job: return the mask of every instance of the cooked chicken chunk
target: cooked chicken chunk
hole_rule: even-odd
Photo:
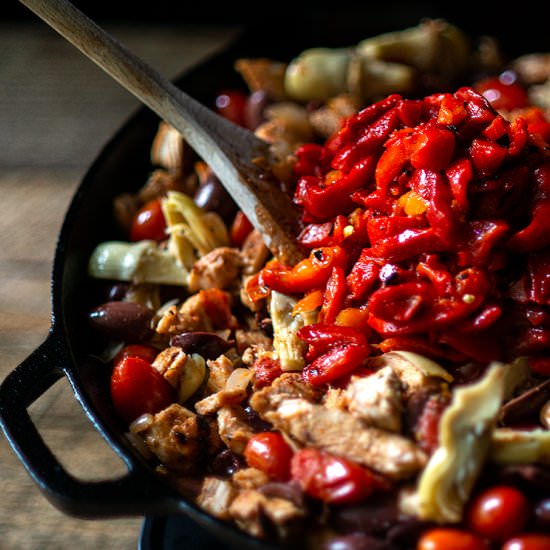
[[[293,532],[294,534],[305,516],[305,511],[289,500],[277,497],[268,497],[255,490],[244,490],[233,500],[229,508],[230,515],[242,529],[254,536],[264,538],[269,532],[266,528],[275,528],[279,539],[285,541]]]
[[[237,405],[228,405],[222,407],[218,410],[217,417],[218,427],[220,438],[230,450],[238,454],[243,454],[245,447],[249,440],[255,433],[247,421],[246,416],[242,408]]]
[[[141,428],[136,429],[135,433],[142,437],[147,446],[165,467],[180,473],[188,473],[194,471],[200,463],[200,458],[203,446],[202,442],[203,434],[197,415],[179,404],[173,404],[152,416],[152,421]]]
[[[151,365],[177,390],[188,356],[180,347],[171,346],[162,350],[157,356]]]
[[[376,428],[366,426],[362,421],[346,411],[317,404],[300,397],[294,397],[279,393],[272,392],[272,388],[268,387],[255,393],[250,402],[263,419],[271,423],[301,445],[315,447],[371,468],[394,479],[404,479],[412,476],[426,463],[426,456],[412,441],[402,436]]]
[[[257,229],[253,229],[246,238],[241,248],[240,254],[242,259],[243,273],[246,275],[252,275],[259,271],[263,266],[267,260],[270,254],[269,250],[266,245],[261,234]]]
[[[369,425],[393,432],[400,432],[402,423],[403,399],[402,383],[391,367],[385,367],[366,377],[355,377],[346,388],[345,394],[349,411]]]
[[[224,289],[228,289],[236,287],[239,283],[242,264],[242,258],[239,250],[231,247],[220,247],[215,249],[198,259],[195,263],[189,275],[188,286],[190,292],[196,292],[201,289],[211,289],[215,288]]]
[[[255,392],[252,396],[250,402],[251,406],[262,416],[272,410],[276,409],[280,404],[289,399],[296,398],[302,398],[306,400],[314,402],[319,400],[322,394],[320,390],[314,388],[303,381],[301,375],[297,373],[284,373],[274,381],[272,385],[260,391]]]
[[[230,519],[229,506],[237,494],[237,491],[229,480],[225,480],[213,477],[206,477],[203,482],[201,491],[197,498],[197,504],[203,509],[213,516],[220,519]]]
[[[192,331],[204,331],[211,332],[236,326],[237,322],[231,311],[231,301],[229,293],[216,288],[203,290],[191,296],[178,307],[174,305],[166,310],[158,322],[156,329],[157,333],[172,335]]]

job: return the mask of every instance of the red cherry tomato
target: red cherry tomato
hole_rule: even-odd
[[[293,453],[292,449],[279,432],[263,432],[255,435],[249,440],[244,451],[244,455],[248,465],[262,471],[271,478],[281,481],[287,481],[290,477],[290,466]]]
[[[253,227],[251,223],[242,211],[239,210],[236,215],[230,229],[230,239],[233,246],[238,247],[242,246],[246,238],[249,234],[252,231]]]
[[[219,114],[238,125],[243,126],[245,125],[245,111],[247,100],[247,95],[242,91],[234,89],[228,89],[230,90],[225,90],[218,94],[215,100],[216,109]]]
[[[546,550],[550,549],[550,535],[535,533],[526,533],[510,539],[505,542],[501,550]]]
[[[416,550],[489,550],[490,546],[484,539],[477,535],[457,528],[435,528],[425,532],[420,538],[416,546]]]
[[[140,357],[127,356],[115,365],[111,377],[110,387],[112,401],[118,415],[124,420],[129,423],[141,415],[147,413],[157,413],[175,401],[175,390],[160,373],[155,370],[148,361]]]
[[[368,470],[352,462],[312,448],[300,449],[294,455],[291,462],[292,478],[300,483],[306,493],[312,497],[328,503],[341,504],[358,502],[369,496],[373,491],[381,486],[380,481]]]
[[[121,361],[125,357],[139,357],[151,363],[152,363],[158,354],[158,350],[154,347],[143,344],[130,344],[123,347],[115,356],[113,360],[113,364],[115,365]]]
[[[140,208],[134,217],[130,230],[130,240],[135,242],[141,240],[150,240],[161,241],[166,239],[166,222],[161,205],[161,199],[153,199]]]
[[[500,110],[511,110],[526,107],[529,103],[527,93],[525,89],[517,80],[515,74],[509,71],[506,71],[497,77],[490,77],[477,82],[474,87],[480,93],[484,96],[495,109]]]
[[[525,495],[515,487],[502,485],[489,488],[482,492],[474,498],[466,513],[468,527],[475,532],[494,541],[503,541],[522,532],[530,517],[531,506]]]

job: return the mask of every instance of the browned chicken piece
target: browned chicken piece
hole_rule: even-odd
[[[388,366],[368,376],[362,377],[354,377],[348,385],[345,391],[348,409],[353,415],[364,421],[367,425],[398,433],[401,432],[403,405],[403,386],[400,380],[392,368]]]
[[[238,405],[228,405],[220,408],[217,413],[218,430],[221,439],[229,449],[237,454],[242,455],[249,440],[254,434],[247,420],[244,410]]]
[[[170,191],[176,191],[183,192],[187,194],[193,194],[197,186],[197,176],[193,173],[187,175],[172,173],[164,169],[159,168],[151,172],[144,186],[139,191],[137,196],[142,205],[159,197],[163,197]]]
[[[213,360],[208,360],[207,363],[209,373],[206,388],[207,393],[212,393],[220,391],[224,388],[231,373],[235,369],[233,362],[230,358],[223,354]]]
[[[284,78],[285,76],[286,64],[281,62],[265,58],[241,58],[235,62],[235,68],[241,75],[245,81],[251,92],[258,91],[264,91],[270,99],[279,101],[285,98]]]
[[[198,259],[195,263],[189,275],[188,284],[189,291],[193,293],[203,289],[227,289],[236,288],[239,284],[242,265],[242,260],[240,252],[237,248],[227,247],[220,247],[215,249]]]
[[[227,405],[235,405],[240,403],[248,397],[248,388],[253,376],[253,371],[247,368],[236,368],[229,376],[224,387],[219,391],[210,395],[195,403],[195,409],[198,414],[205,415],[212,415],[221,408]]]
[[[264,265],[270,254],[269,250],[266,245],[261,234],[257,229],[253,229],[246,238],[241,248],[240,252],[242,260],[243,274],[250,275],[257,273]]]
[[[273,384],[254,393],[250,399],[250,405],[260,416],[264,416],[271,411],[275,410],[283,403],[287,400],[295,398],[301,398],[308,401],[315,402],[321,398],[323,393],[321,390],[314,388],[302,380],[301,374],[288,372],[283,374],[276,379]]]
[[[197,504],[203,509],[213,516],[220,519],[225,520],[230,519],[229,506],[238,493],[229,480],[220,479],[215,477],[206,477],[203,482],[201,491],[196,500]]]
[[[256,393],[251,399],[251,404],[261,417],[286,434],[300,445],[314,447],[371,468],[393,479],[399,480],[409,478],[418,472],[426,463],[426,456],[414,442],[400,435],[376,428],[367,426],[359,419],[347,412],[336,408],[328,408],[299,397],[269,396],[269,387]]]
[[[172,335],[192,331],[201,331],[214,332],[218,330],[237,326],[237,322],[231,311],[231,299],[230,294],[222,290],[215,288],[203,290],[191,296],[180,306],[170,306],[163,314],[157,324],[156,331],[160,334]]]
[[[159,352],[152,365],[173,387],[177,389],[188,357],[186,353],[181,348],[173,346],[171,346]]]
[[[262,330],[251,330],[239,329],[235,331],[235,341],[238,354],[244,354],[247,349],[253,346],[256,348],[260,348],[267,351],[272,351],[273,347],[273,339],[269,337]]]
[[[202,453],[204,434],[197,415],[179,404],[173,404],[152,416],[152,421],[133,432],[142,437],[147,446],[156,457],[169,469],[179,473],[189,473],[194,471],[200,463],[200,457]]]
[[[255,537],[264,538],[274,529],[279,540],[284,541],[288,539],[297,532],[305,516],[305,510],[289,500],[277,497],[267,497],[254,489],[241,491],[229,506],[229,514],[242,529]]]
[[[268,476],[263,472],[255,468],[250,467],[248,468],[244,468],[237,471],[233,474],[232,479],[234,486],[240,489],[257,489],[267,484],[270,480]]]
[[[193,161],[194,155],[190,147],[184,140],[180,132],[172,126],[164,121],[160,121],[151,147],[150,156],[153,165],[161,167],[173,176],[180,176],[189,172]]]
[[[408,359],[396,353],[387,353],[379,357],[374,358],[371,363],[372,367],[376,369],[381,369],[389,366],[394,372],[401,382],[403,395],[405,401],[412,395],[417,392],[431,388],[438,392],[442,384],[444,379],[434,375],[429,375],[414,364]]]
[[[344,119],[352,115],[358,111],[361,105],[360,99],[357,95],[343,94],[328,100],[326,104],[310,113],[309,118],[311,124],[315,131],[322,137],[327,138],[340,129]]]
[[[550,78],[550,53],[534,53],[521,56],[514,60],[512,64],[513,69],[524,83],[528,85],[535,84],[540,84]]]

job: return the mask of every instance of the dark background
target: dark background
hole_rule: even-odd
[[[155,0],[143,2],[124,0],[74,0],[73,4],[97,21],[113,21],[181,24],[222,24],[280,28],[280,41],[289,33],[308,32],[316,27],[326,29],[325,45],[330,46],[332,37],[335,43],[342,43],[342,37],[349,33],[350,39],[381,32],[395,30],[417,24],[419,13],[424,17],[442,17],[475,36],[486,34],[499,37],[505,48],[511,53],[541,50],[550,50],[547,16],[540,3],[529,0],[512,4],[513,9],[506,8],[504,3],[473,0],[428,2],[383,1],[379,2],[334,0],[323,7],[320,1],[258,0],[254,2],[198,0]],[[0,19],[31,19],[35,16],[17,0],[3,0]]]

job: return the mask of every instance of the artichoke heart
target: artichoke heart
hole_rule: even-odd
[[[443,523],[457,523],[461,521],[464,507],[480,471],[490,451],[492,435],[495,428],[499,409],[502,403],[511,393],[515,384],[519,382],[527,367],[525,359],[518,359],[511,364],[492,363],[483,377],[475,383],[454,389],[452,402],[442,415],[439,426],[439,446],[430,458],[419,480],[417,490],[417,514],[421,519]]]
[[[107,241],[99,244],[91,254],[88,264],[88,272],[90,276],[96,278],[123,281],[129,281],[135,283],[153,283],[186,286],[189,273],[178,260],[169,250],[160,246],[154,241],[145,240],[133,243],[119,241]]]
[[[541,463],[550,465],[550,431],[545,429],[523,430],[519,430],[508,428],[499,428],[494,431],[492,436],[489,460],[496,463],[505,464],[518,464]]]
[[[299,329],[308,324],[315,322],[317,316],[316,312],[293,313],[293,308],[296,303],[295,299],[275,291],[272,291],[269,304],[270,314],[272,321],[274,337],[273,342],[273,346],[278,356],[283,371],[295,371],[300,370],[305,366],[304,357],[304,353],[307,346],[306,343],[298,338],[297,333]]]

